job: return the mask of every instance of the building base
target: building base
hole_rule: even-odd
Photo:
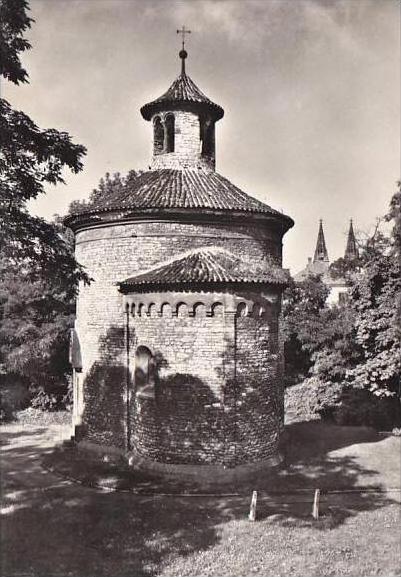
[[[211,484],[234,483],[249,480],[260,474],[266,474],[283,464],[284,454],[281,448],[268,458],[263,460],[242,464],[232,467],[228,467],[221,465],[195,464],[177,464],[157,462],[141,455],[135,451],[129,451],[113,446],[102,445],[88,441],[82,440],[76,444],[78,449],[94,452],[103,458],[123,460],[125,465],[135,470],[172,479],[193,481],[197,484]]]

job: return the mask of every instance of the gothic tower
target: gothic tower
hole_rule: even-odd
[[[313,261],[314,263],[319,262],[329,262],[328,252],[327,251],[324,234],[323,227],[323,222],[320,218],[318,236],[314,256]]]
[[[354,232],[352,219],[351,218],[349,229],[346,247],[344,257],[344,259],[350,261],[355,260],[359,258],[359,252]]]

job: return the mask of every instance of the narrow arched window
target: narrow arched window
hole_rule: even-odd
[[[136,351],[135,358],[135,372],[134,376],[136,393],[140,396],[154,397],[155,372],[154,361],[151,351],[146,346],[139,346]]]
[[[210,119],[205,119],[201,124],[201,133],[202,147],[201,152],[203,156],[213,157],[215,153],[215,127],[214,122]]]
[[[160,117],[157,116],[154,120],[154,154],[157,155],[163,153],[164,147],[164,128],[162,123]]]
[[[165,135],[166,143],[165,148],[165,152],[169,153],[170,152],[174,152],[175,146],[175,119],[173,114],[166,115],[165,124],[165,128],[166,132]]]

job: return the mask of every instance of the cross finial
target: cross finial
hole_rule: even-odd
[[[181,34],[182,36],[182,50],[186,49],[185,48],[185,34],[189,34],[192,32],[184,27],[186,26],[184,24],[180,30],[177,30],[177,34]]]
[[[185,34],[189,34],[192,32],[184,27],[186,26],[184,24],[181,29],[177,30],[177,34],[181,34],[182,36],[182,48],[180,52],[179,53],[180,59],[181,57],[182,63],[181,74],[184,75],[185,73],[185,60],[187,57],[187,53],[185,49]]]

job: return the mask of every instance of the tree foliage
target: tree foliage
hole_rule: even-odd
[[[131,169],[126,176],[122,176],[119,172],[115,173],[111,176],[108,172],[101,178],[97,187],[92,191],[88,201],[81,201],[77,200],[72,202],[69,207],[69,214],[74,214],[90,210],[91,208],[105,200],[109,197],[119,193],[123,193],[125,190],[129,191],[130,187],[142,172],[137,170]]]
[[[28,78],[26,70],[22,67],[20,59],[20,53],[31,48],[30,43],[23,37],[23,33],[31,26],[32,19],[27,15],[28,3],[26,0],[1,0],[0,5],[0,74],[8,80],[16,84],[23,82],[27,82]]]
[[[26,203],[44,193],[46,185],[64,183],[63,170],[67,168],[76,173],[82,169],[82,159],[86,151],[82,145],[74,144],[68,134],[54,129],[41,129],[22,111],[14,110],[5,99],[0,99],[0,253],[2,258],[31,270],[34,280],[43,273],[59,282],[66,273],[71,276],[71,286],[75,288],[77,280],[86,278],[84,272],[79,266],[54,225],[30,214]],[[21,63],[20,53],[30,48],[30,44],[23,38],[23,34],[31,25],[32,19],[27,16],[28,5],[25,0],[0,0],[1,30],[0,39],[1,59],[1,73],[3,78],[17,84],[27,82],[28,76]]]
[[[400,189],[393,195],[390,205],[390,209],[385,219],[393,225],[391,235],[385,235],[379,229],[367,243],[363,255],[364,265],[361,271],[355,277],[352,285],[351,298],[355,313],[356,343],[361,347],[363,354],[360,362],[348,371],[347,380],[360,388],[365,387],[378,396],[388,395],[396,393],[400,395],[401,348],[400,313],[401,288],[400,265],[400,228],[401,198]]]
[[[45,186],[64,183],[63,175],[65,168],[77,174],[82,168],[82,159],[86,152],[84,146],[73,143],[68,133],[52,129],[41,129],[23,112],[15,109],[4,99],[0,99],[0,355],[1,373],[13,374],[24,378],[37,389],[65,391],[68,369],[68,328],[71,324],[78,281],[90,281],[84,271],[76,262],[70,240],[65,234],[59,221],[48,222],[29,213],[27,203],[45,192]],[[24,36],[33,21],[28,15],[29,6],[26,0],[0,0],[0,72],[4,80],[17,84],[28,82],[28,75],[21,62],[21,54],[32,47]]]
[[[70,285],[71,275],[59,275],[56,282],[45,274],[40,275],[40,269],[33,276],[29,267],[23,267],[3,260],[0,278],[0,364],[7,375],[13,375],[17,383],[22,380],[30,388],[33,403],[40,401],[42,408],[57,408],[64,405],[67,400],[71,369],[68,358],[68,347],[69,329],[73,326],[75,309],[75,287]],[[72,248],[66,239],[66,246]]]
[[[343,279],[349,282],[353,275],[362,267],[363,263],[361,258],[351,260],[341,257],[335,261],[331,264],[329,268],[330,276],[333,279]]]
[[[363,389],[379,397],[400,395],[399,376],[401,367],[400,344],[400,307],[401,293],[400,262],[401,230],[400,222],[401,194],[399,189],[392,198],[389,212],[384,219],[392,224],[392,234],[386,234],[380,231],[380,221],[374,233],[362,247],[360,259],[355,263],[341,259],[332,265],[334,275],[346,277],[349,287],[349,298],[343,305],[330,307],[324,302],[326,298],[320,278],[312,277],[301,283],[294,283],[285,294],[283,310],[285,331],[285,348],[288,382],[299,382],[303,376],[313,375],[329,387],[338,384],[356,389]]]
[[[283,294],[283,328],[285,363],[285,373],[287,386],[301,381],[309,372],[313,364],[310,337],[319,331],[321,311],[324,309],[329,290],[319,276],[310,276],[300,282],[292,281]]]
[[[354,316],[352,308],[348,306],[328,306],[327,301],[329,290],[320,276],[311,276],[300,282],[295,282],[284,293],[283,313],[284,319],[285,361],[287,380],[287,384],[295,384],[310,375],[317,375],[323,380],[338,382],[344,380],[348,369],[356,363],[360,355],[360,346],[349,347],[349,343],[354,339]]]
[[[61,396],[66,392],[67,377],[71,371],[68,362],[68,329],[73,325],[74,301],[67,299],[67,291],[48,283],[46,279],[31,280],[28,275],[19,269],[4,270],[0,286],[0,311],[1,315],[0,332],[0,357],[9,373],[22,377],[35,389],[43,389],[48,392],[55,391]]]

